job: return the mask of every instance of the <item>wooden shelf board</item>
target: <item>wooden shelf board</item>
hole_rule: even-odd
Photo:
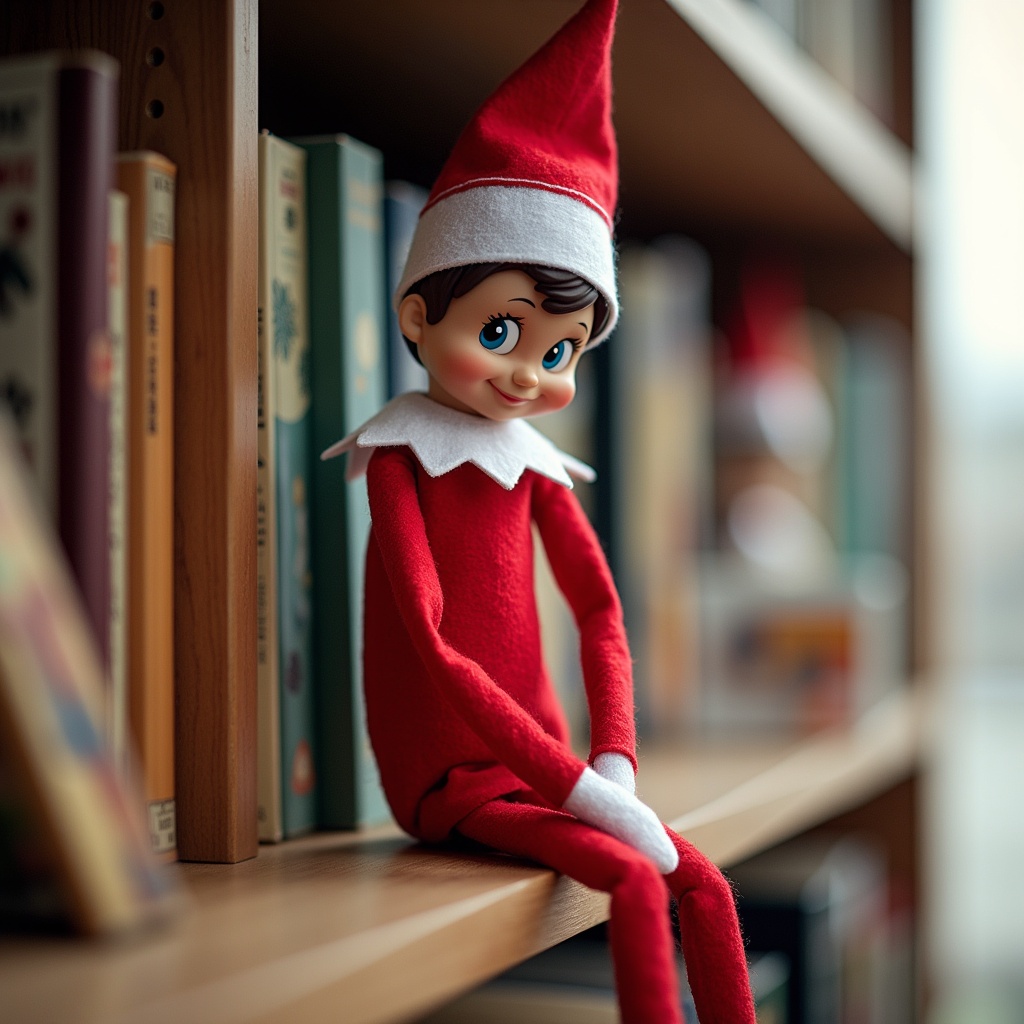
[[[639,236],[666,230],[733,229],[910,249],[913,161],[903,144],[741,0],[631,0],[621,6],[614,53],[615,117],[620,148],[622,233]],[[386,152],[386,174],[431,184],[462,126],[495,85],[544,41],[579,5],[578,0],[519,0],[482,4],[474,0],[387,0],[373,5],[322,4],[312,0],[262,0],[260,11],[260,125],[277,132],[346,131]]]
[[[361,833],[325,833],[261,849],[257,859],[234,866],[190,864],[177,867],[187,883],[188,907],[170,927],[126,942],[102,947],[73,942],[8,940],[0,945],[0,987],[9,1024],[66,1018],[69,1006],[80,1024],[192,1022],[198,1024],[337,1020],[342,1007],[347,1024],[372,1024],[408,1020],[540,950],[606,918],[607,899],[543,868],[471,850],[422,847],[387,826]],[[902,696],[877,711],[854,730],[791,742],[698,743],[641,754],[640,795],[723,867],[868,800],[911,774],[917,760],[919,712],[915,700]]]
[[[899,247],[908,252],[912,246],[913,166],[909,150],[865,108],[773,25],[767,16],[738,0],[667,0],[682,17],[801,146]]]

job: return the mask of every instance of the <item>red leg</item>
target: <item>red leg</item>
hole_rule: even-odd
[[[733,892],[719,869],[690,843],[666,828],[679,853],[680,863],[674,872],[666,877],[667,884],[678,901],[681,939],[692,994],[701,1024],[755,1024],[755,1015],[743,943],[740,931]]]
[[[682,1024],[674,951],[668,915],[668,895],[663,878],[650,861],[627,845],[565,813],[537,805],[495,800],[474,811],[458,825],[459,833],[500,850],[541,862],[589,887],[612,895],[609,937],[616,976],[619,1003],[623,1024]]]

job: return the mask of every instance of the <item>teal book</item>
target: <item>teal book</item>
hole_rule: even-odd
[[[385,820],[388,814],[365,726],[361,659],[364,564],[370,525],[365,479],[346,481],[344,460],[319,461],[318,454],[377,412],[386,401],[386,303],[382,159],[379,151],[343,135],[296,140],[306,149],[308,180],[313,472],[312,539],[314,577],[314,687],[317,704],[318,741],[319,823],[322,828],[352,828]]]
[[[845,363],[839,407],[840,519],[839,544],[844,553],[886,554],[908,565],[910,552],[910,510],[908,505],[912,467],[911,406],[912,372],[908,356],[910,349],[906,329],[893,319],[879,315],[863,314],[849,317],[842,323],[845,335]]]
[[[260,840],[277,841],[313,829],[317,821],[313,687],[312,574],[310,527],[312,401],[310,387],[310,337],[308,329],[306,155],[301,148],[263,132],[259,138],[260,176],[259,266],[258,551],[257,607],[258,623],[258,814]]]

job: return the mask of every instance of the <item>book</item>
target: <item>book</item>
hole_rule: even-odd
[[[808,314],[802,270],[787,253],[754,253],[744,261],[716,369],[714,450],[715,531],[719,547],[739,552],[748,562],[770,572],[796,577],[821,572],[835,557],[835,544],[828,525],[832,456],[836,430],[835,412],[819,372],[814,333],[815,319]]]
[[[912,412],[909,400],[913,387],[909,337],[905,328],[892,318],[874,313],[851,314],[841,321],[845,356],[839,387],[839,461],[838,537],[841,550],[854,553],[882,553],[909,565],[910,545],[909,482],[912,476]]]
[[[408,391],[426,391],[428,383],[426,371],[411,354],[401,332],[392,300],[401,279],[406,259],[419,216],[428,194],[426,189],[408,182],[396,180],[386,182],[384,198],[385,251],[387,272],[385,301],[388,336],[387,367],[387,393],[389,398]]]
[[[126,433],[128,456],[127,491],[127,588],[125,609],[128,641],[128,714],[131,735],[144,781],[153,849],[167,859],[176,856],[174,729],[175,708],[174,617],[174,232],[176,167],[169,159],[153,151],[119,153],[117,160],[117,185],[128,197],[128,323]]]
[[[88,934],[107,934],[131,928],[172,911],[177,893],[174,878],[151,851],[140,795],[116,768],[104,731],[104,673],[96,642],[61,548],[46,521],[7,417],[0,413],[0,748],[3,764],[0,770],[0,847],[19,852],[20,867],[35,893],[44,892],[44,909],[54,913],[58,905],[75,929]]]
[[[0,385],[0,403],[12,413],[44,503],[58,528],[104,664],[109,658],[109,412],[110,350],[107,319],[107,263],[108,203],[116,129],[117,62],[89,49],[4,58],[0,63]]]
[[[259,138],[259,413],[257,610],[258,614],[258,815],[260,840],[277,841],[314,828],[316,822],[316,790],[312,652],[312,583],[310,521],[311,397],[307,267],[306,151],[263,131]]]
[[[796,1024],[831,1024],[840,1020],[866,1024],[895,1024],[909,1018],[894,1015],[899,1002],[892,995],[901,987],[911,988],[909,978],[894,976],[909,969],[899,945],[902,941],[890,926],[890,896],[884,853],[869,837],[853,834],[844,836],[803,836],[777,846],[730,869],[730,877],[738,893],[738,912],[751,955],[782,955],[790,967],[785,1007],[788,1019]]]
[[[800,5],[799,40],[808,53],[835,81],[885,123],[891,123],[893,118],[893,34],[891,5],[880,0],[802,0]]]
[[[625,248],[620,259],[621,319],[611,353],[612,400],[618,409],[619,426],[612,441],[611,482],[613,511],[618,520],[619,562],[616,569],[635,665],[638,724],[642,735],[676,730],[685,722],[695,700],[697,652],[696,555],[709,529],[710,511],[707,500],[711,477],[711,393],[710,259],[706,251],[689,237],[673,236]]]
[[[128,197],[124,192],[112,190],[110,196],[110,221],[108,246],[109,328],[111,351],[110,421],[110,495],[109,518],[110,555],[110,644],[107,731],[116,764],[125,766],[128,756],[128,644],[126,610],[127,590],[127,328],[128,306],[127,258],[128,250]]]
[[[736,554],[721,552],[703,555],[699,569],[700,689],[697,723],[709,733],[765,732],[798,735],[851,724],[904,685],[906,580],[895,561],[874,555],[848,559],[816,577],[802,576],[796,580],[752,566]]]
[[[365,478],[346,482],[343,460],[320,461],[318,454],[377,412],[385,401],[385,281],[383,244],[382,157],[379,151],[345,135],[294,140],[306,149],[309,215],[309,283],[314,471],[313,476],[312,547],[314,567],[314,683],[317,705],[317,776],[319,780],[319,825],[328,828],[351,828],[386,819],[388,813],[366,729],[362,677],[362,604],[364,563],[370,527]]]

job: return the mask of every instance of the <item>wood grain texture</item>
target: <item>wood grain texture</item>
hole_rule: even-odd
[[[425,847],[387,826],[363,833],[324,833],[262,849],[259,858],[233,867],[193,863],[176,868],[187,883],[192,905],[175,927],[106,951],[68,943],[0,943],[0,985],[8,1024],[67,1019],[70,1006],[78,1024],[145,1021],[149,1024],[239,1024],[243,1022],[381,1024],[410,1020],[519,961],[606,918],[608,899],[546,869],[473,846]],[[928,711],[917,698],[899,697],[852,730],[824,733],[806,740],[724,744],[694,743],[641,755],[640,794],[723,867],[842,813],[860,824],[873,816],[857,807],[912,810],[898,795],[919,764],[921,725]]]
[[[256,294],[257,0],[183,0],[157,5],[131,0],[64,0],[60,5],[11,0],[0,16],[0,51],[13,52],[45,47],[95,47],[114,55],[121,64],[119,149],[161,151],[178,165],[176,242],[175,475],[175,617],[178,846],[182,859],[234,862],[255,855],[257,849],[255,767],[255,681]]]
[[[180,858],[234,862],[256,854],[255,741],[255,581],[256,363],[254,311],[256,307],[256,166],[255,65],[256,3],[252,0],[179,0],[153,21],[148,5],[119,0],[109,26],[122,64],[122,148],[157,148],[178,164],[175,408],[175,609],[177,790]]]

